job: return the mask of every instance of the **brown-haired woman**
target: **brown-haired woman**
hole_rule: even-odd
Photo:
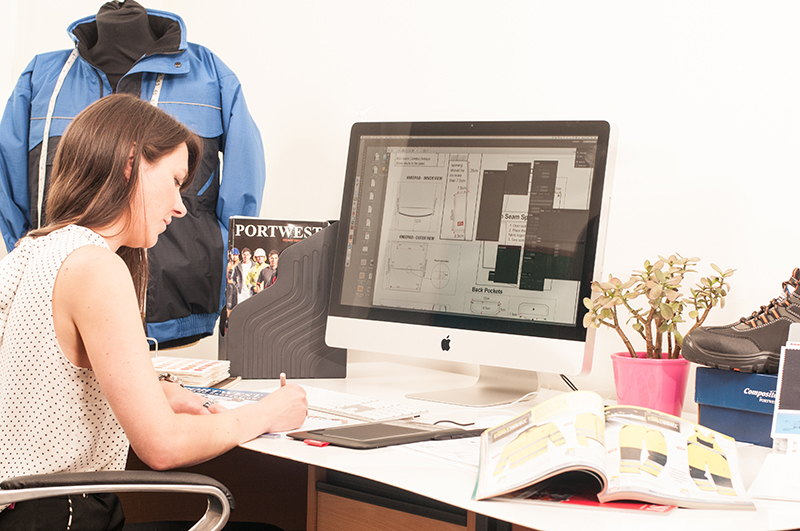
[[[72,121],[58,147],[47,203],[47,224],[21,240],[16,249],[0,261],[0,478],[49,472],[124,469],[129,442],[143,462],[158,470],[190,465],[209,459],[265,432],[290,430],[301,425],[308,409],[303,389],[291,383],[252,405],[228,411],[169,381],[155,378],[141,317],[147,278],[146,248],[152,247],[173,218],[187,214],[179,192],[190,183],[202,152],[199,138],[164,112],[133,96],[112,95],[95,102]],[[51,518],[41,529],[54,529],[78,503],[90,505],[85,510],[109,521],[97,529],[114,528],[119,508],[101,497],[86,499],[69,498],[23,503],[0,512],[0,530],[33,513]]]

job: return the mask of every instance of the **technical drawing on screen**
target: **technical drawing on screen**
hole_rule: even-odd
[[[378,124],[379,134],[364,132],[352,138],[340,228],[331,311],[331,316],[445,328],[446,334],[437,334],[446,341],[459,330],[562,340],[585,341],[581,300],[589,294],[601,233],[598,228],[605,166],[608,149],[608,124],[601,122],[604,136],[595,132],[598,122],[563,122],[545,123],[522,122],[483,124]],[[513,133],[514,125],[543,128],[548,134]],[[511,362],[494,357],[493,365],[521,368],[517,352]],[[352,349],[360,340],[351,336],[343,341]],[[437,348],[433,351],[426,355],[448,359]],[[453,134],[461,129],[469,129],[468,135]],[[405,125],[408,134],[396,134]],[[527,361],[522,364],[534,366],[539,362]]]
[[[383,181],[387,187],[376,264],[373,305],[539,320],[573,324],[576,316],[580,267],[584,250],[592,169],[588,161],[594,157],[594,142],[577,156],[576,148],[484,149],[477,153],[469,149],[426,148],[423,154],[411,147],[387,148],[374,154],[387,162],[378,169],[384,179],[370,178],[371,190]]]

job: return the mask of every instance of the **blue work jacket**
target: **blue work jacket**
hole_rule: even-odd
[[[249,113],[238,77],[207,48],[187,42],[184,21],[175,14],[147,9],[158,42],[119,81],[116,92],[129,92],[151,101],[155,92],[158,106],[189,127],[203,139],[204,156],[191,187],[182,194],[189,214],[172,222],[155,247],[149,250],[150,280],[147,297],[147,334],[166,346],[186,344],[212,333],[218,314],[224,306],[228,218],[233,215],[259,216],[265,180],[265,161],[260,132]],[[97,20],[95,15],[78,20],[67,28],[77,48],[36,55],[21,74],[0,122],[0,229],[8,250],[30,229],[38,226],[40,205],[39,169],[45,126],[49,122],[45,190],[58,141],[71,120],[89,104],[113,92],[107,76],[79,53]],[[65,63],[72,53],[78,54],[63,79],[51,113],[47,112]],[[220,153],[224,160],[224,170],[221,176]],[[159,91],[155,86],[162,73]]]

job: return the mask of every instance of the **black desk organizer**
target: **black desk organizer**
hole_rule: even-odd
[[[219,335],[219,359],[230,359],[230,375],[251,378],[276,379],[283,372],[290,378],[345,378],[346,372],[347,350],[328,347],[325,343],[325,333],[338,223],[334,223],[314,235],[288,247],[281,253],[276,281],[272,286],[238,304],[232,309],[227,322],[227,330]]]

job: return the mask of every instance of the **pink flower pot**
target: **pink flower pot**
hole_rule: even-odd
[[[674,359],[649,359],[645,357],[647,353],[641,353],[639,358],[632,358],[628,352],[611,354],[612,359],[618,404],[643,407],[660,411],[676,416],[680,416],[683,406],[688,377],[690,362],[682,358]]]

